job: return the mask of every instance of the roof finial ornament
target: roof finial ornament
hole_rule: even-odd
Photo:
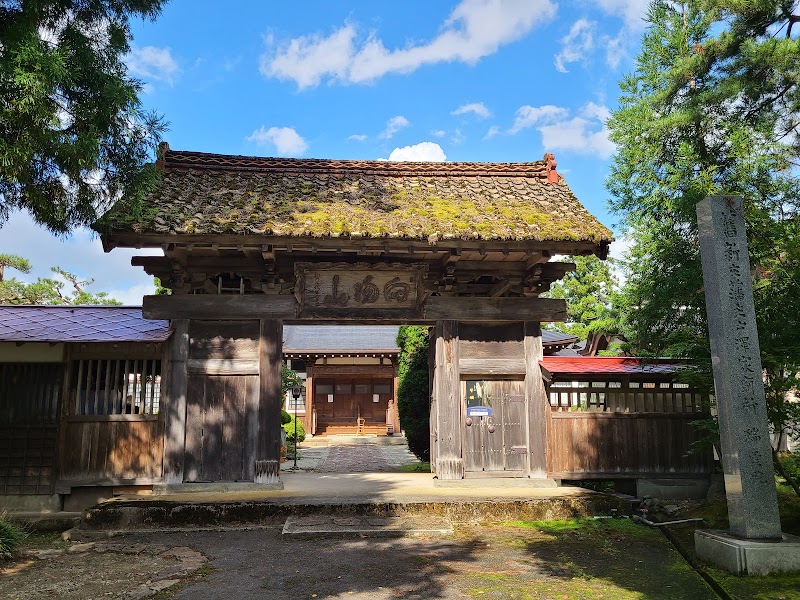
[[[545,153],[543,160],[546,162],[547,178],[548,183],[559,183],[560,178],[556,170],[557,164],[554,154],[550,152]]]
[[[165,155],[170,149],[169,144],[165,141],[163,141],[158,144],[157,151],[157,157],[156,164],[157,168],[163,170],[165,166]]]

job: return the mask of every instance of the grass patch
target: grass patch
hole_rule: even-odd
[[[0,516],[0,561],[10,560],[13,557],[22,541],[27,537],[27,533],[19,526],[11,522],[4,516]]]
[[[594,519],[590,517],[556,521],[514,521],[501,523],[501,525],[535,530],[552,535],[567,534],[576,535],[580,537],[588,537],[604,539],[609,533],[615,533],[620,535],[645,536],[650,536],[650,530],[628,519]]]
[[[400,466],[398,469],[399,472],[415,473],[430,473],[430,462],[419,462],[417,463],[411,463],[404,465]]]

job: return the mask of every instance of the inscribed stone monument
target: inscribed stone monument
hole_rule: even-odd
[[[697,212],[712,360],[719,420],[723,465],[731,534],[748,539],[781,539],[781,533],[772,460],[750,270],[741,197],[725,196],[708,198],[697,204]]]

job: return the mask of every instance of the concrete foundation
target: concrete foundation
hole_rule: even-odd
[[[434,487],[439,488],[448,488],[471,489],[484,488],[488,487],[495,488],[555,488],[559,487],[559,481],[553,479],[527,478],[520,477],[516,478],[484,478],[476,477],[474,478],[455,480],[446,480],[434,479]]]
[[[160,495],[201,493],[206,494],[211,493],[238,492],[253,492],[283,490],[284,486],[282,480],[274,483],[233,482],[201,483],[194,483],[153,485],[152,494],[155,496]]]
[[[56,513],[62,511],[62,503],[61,496],[56,493],[51,495],[6,495],[0,496],[0,513],[6,512]]]
[[[781,541],[762,541],[737,538],[724,531],[712,530],[696,530],[695,535],[695,547],[697,554],[701,559],[721,567],[736,575],[767,575],[775,573],[800,573],[800,537],[784,534]]]
[[[638,479],[636,493],[637,497],[642,498],[647,497],[668,500],[706,499],[711,482],[709,478],[697,479],[678,479],[665,478],[661,479]]]

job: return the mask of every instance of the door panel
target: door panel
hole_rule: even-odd
[[[465,470],[469,472],[500,472],[507,471],[521,474],[527,470],[527,440],[526,423],[527,413],[524,395],[524,382],[511,380],[479,381],[472,380],[462,382],[462,391],[463,453]],[[492,408],[492,416],[467,416],[466,411],[468,406]]]
[[[196,375],[189,378],[187,393],[187,410],[185,456],[185,482],[235,481],[252,479],[252,465],[244,465],[245,454],[255,441],[249,438],[248,420],[257,418],[258,392],[258,376],[224,376]]]

